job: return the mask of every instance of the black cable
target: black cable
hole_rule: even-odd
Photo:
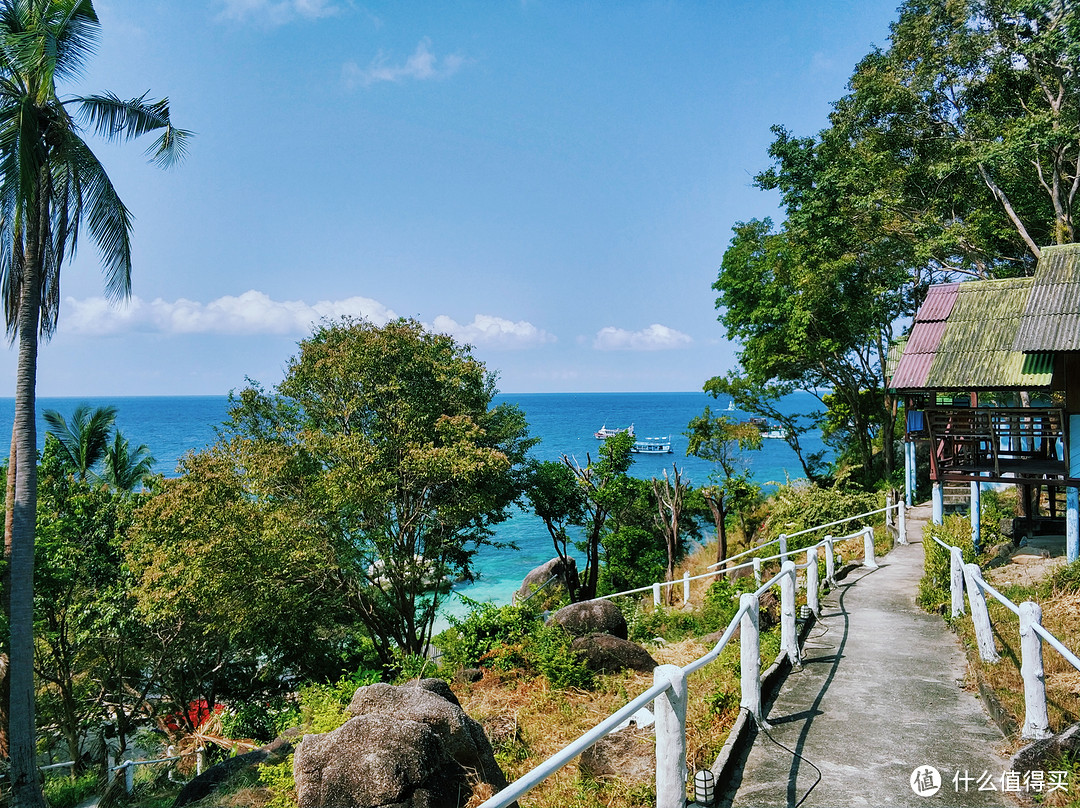
[[[796,758],[804,762],[812,768],[817,774],[817,778],[814,782],[799,800],[792,808],[799,808],[816,786],[820,783],[823,778],[821,771],[818,767],[805,757],[776,740],[768,731],[764,724],[759,724],[758,728],[770,741]]]

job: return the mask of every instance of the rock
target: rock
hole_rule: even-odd
[[[467,683],[474,683],[480,681],[483,677],[484,673],[482,669],[478,668],[465,668],[460,671],[458,675],[461,680]]]
[[[305,736],[293,762],[299,808],[426,808],[430,806],[456,806],[457,785],[449,775],[448,757],[436,730],[423,722],[399,719],[385,715],[361,715],[353,718],[331,733]]]
[[[582,774],[598,779],[616,779],[629,786],[652,785],[655,779],[656,761],[654,732],[647,729],[631,727],[605,737],[584,752],[579,759],[579,768]]]
[[[620,609],[609,600],[592,600],[571,604],[557,611],[549,617],[548,622],[560,625],[572,636],[578,637],[596,633],[608,634],[626,640],[628,636],[628,629],[626,621]]]
[[[765,631],[780,623],[781,609],[779,598],[773,588],[771,588],[759,597],[759,627],[761,631]]]
[[[408,681],[403,687],[417,687],[440,696],[456,706],[461,707],[460,703],[448,684],[444,680],[437,678],[427,678]]]
[[[565,564],[561,559],[556,557],[532,570],[525,578],[520,589],[513,595],[514,603],[520,603],[531,597],[533,601],[538,600],[544,605],[558,602],[569,596],[568,584],[575,592],[579,584],[576,562],[573,558],[568,558]],[[539,587],[544,587],[540,594],[533,594]],[[549,582],[554,575],[558,580]]]
[[[420,687],[397,687],[381,683],[360,688],[355,692],[347,711],[354,716],[374,714],[385,715],[401,720],[420,721],[433,727],[438,733],[450,757],[461,766],[475,771],[480,780],[489,783],[498,791],[506,786],[506,780],[494,757],[491,745],[479,723],[467,715],[457,703],[456,697],[452,702],[431,690]]]
[[[609,673],[629,669],[642,672],[651,672],[658,664],[645,649],[629,641],[606,634],[595,634],[585,637],[574,638],[571,649],[583,657],[587,667],[592,671]]]
[[[357,689],[347,711],[354,717],[332,733],[306,736],[294,760],[299,808],[458,808],[460,795],[469,796],[477,779],[497,792],[506,786],[506,780],[495,759],[492,748],[480,724],[464,713],[445,681],[425,678],[400,687],[380,683]]]
[[[1011,759],[1010,770],[1018,772],[1043,771],[1054,768],[1051,764],[1063,754],[1075,757],[1080,751],[1080,723],[1070,726],[1062,732],[1047,739],[1035,741],[1020,749]]]

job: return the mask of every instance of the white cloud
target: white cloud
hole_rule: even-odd
[[[253,20],[273,25],[281,25],[298,18],[317,19],[338,15],[342,9],[336,0],[221,0],[222,7],[221,18],[239,21]]]
[[[444,315],[440,315],[435,318],[433,325],[435,331],[453,336],[456,340],[477,346],[512,349],[529,348],[557,341],[554,336],[526,321],[514,322],[506,319],[488,315],[477,314],[471,323],[463,325]]]
[[[152,332],[172,334],[249,334],[304,335],[310,332],[313,324],[325,318],[337,318],[347,315],[363,317],[381,326],[398,315],[377,301],[362,296],[336,301],[322,301],[312,304],[301,301],[275,301],[264,293],[252,290],[237,296],[225,296],[204,304],[182,298],[171,302],[159,298],[149,302],[133,296],[125,305],[113,306],[103,298],[65,299],[62,308],[62,330],[70,333],[95,336],[133,332]]]
[[[690,345],[694,340],[688,335],[660,324],[652,324],[648,328],[634,332],[609,326],[598,331],[593,341],[593,348],[599,350],[623,350],[646,351],[677,349]]]
[[[439,58],[431,51],[431,42],[427,37],[420,41],[412,55],[403,64],[395,65],[390,63],[389,58],[384,52],[380,51],[366,69],[353,62],[348,62],[343,65],[342,73],[345,84],[350,88],[360,85],[367,86],[381,82],[400,82],[406,80],[426,80],[447,78],[457,72],[466,61],[461,55],[453,54]]]

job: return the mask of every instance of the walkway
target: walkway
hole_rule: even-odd
[[[918,507],[909,511],[909,546],[900,546],[879,562],[879,570],[856,570],[822,601],[822,617],[812,629],[804,647],[804,666],[789,673],[765,718],[772,727],[755,738],[732,803],[735,808],[887,806],[999,806],[1016,804],[998,791],[978,790],[989,779],[999,790],[1008,762],[997,754],[1006,745],[975,694],[963,688],[967,662],[957,640],[939,616],[925,613],[915,603],[923,563],[922,528],[927,515]],[[923,773],[928,765],[938,769],[942,788],[935,796],[917,797],[910,783],[914,769]],[[777,742],[798,753],[802,759],[780,747]]]

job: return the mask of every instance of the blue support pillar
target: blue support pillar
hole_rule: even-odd
[[[1066,524],[1066,550],[1067,562],[1071,563],[1077,561],[1080,556],[1080,489],[1070,486],[1066,489],[1067,499]],[[1070,414],[1069,419],[1069,454],[1070,476],[1074,478],[1080,477],[1080,414]]]
[[[932,517],[933,523],[939,525],[943,523],[943,513],[944,509],[943,492],[943,486],[941,481],[934,481],[932,487]]]
[[[980,484],[977,480],[970,483],[971,490],[970,513],[971,531],[972,541],[975,553],[978,554],[980,549],[981,529],[981,495]]]
[[[912,507],[914,498],[916,476],[915,475],[915,445],[913,441],[905,441],[904,446],[905,476],[905,502],[908,507]]]
[[[1068,563],[1072,563],[1080,559],[1080,490],[1075,487],[1066,488],[1067,496],[1066,527],[1066,555]]]

